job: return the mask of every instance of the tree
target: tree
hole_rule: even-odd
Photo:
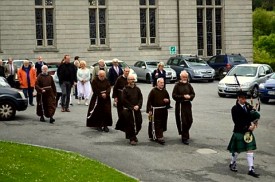
[[[275,9],[275,0],[253,0],[252,4],[253,8],[253,12],[256,8],[260,8],[267,9],[265,10],[271,11]]]

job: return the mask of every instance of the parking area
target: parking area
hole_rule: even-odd
[[[56,122],[53,124],[39,122],[39,118],[35,114],[35,107],[29,107],[26,111],[17,113],[15,120],[11,121],[0,122],[0,140],[6,140],[46,146],[71,151],[77,152],[81,154],[98,160],[117,169],[133,176],[143,181],[175,182],[182,181],[251,181],[255,179],[247,175],[248,170],[246,156],[244,153],[238,156],[238,172],[234,173],[229,170],[228,165],[230,161],[230,155],[226,149],[233,130],[233,124],[230,113],[231,107],[236,103],[236,98],[220,98],[217,93],[217,88],[218,82],[214,81],[213,83],[203,82],[192,83],[196,94],[192,107],[194,121],[191,131],[191,138],[189,146],[183,145],[177,132],[174,114],[174,100],[171,104],[173,108],[169,110],[168,130],[164,135],[167,143],[163,146],[152,142],[148,139],[147,129],[148,125],[148,120],[145,108],[148,94],[152,87],[151,84],[141,83],[136,83],[142,90],[144,99],[142,111],[143,121],[142,129],[138,136],[139,142],[138,146],[130,146],[123,133],[113,129],[117,119],[116,107],[112,109],[113,123],[109,133],[102,133],[90,128],[86,128],[86,116],[88,107],[84,105],[77,105],[77,100],[73,100],[74,105],[71,108],[71,113],[62,113],[58,107],[55,116]],[[261,174],[260,181],[274,181],[275,175],[275,148],[274,143],[275,137],[274,133],[275,127],[274,112],[275,104],[275,100],[271,100],[270,104],[261,104],[261,119],[259,122],[259,126],[254,133],[257,141],[258,148],[255,152],[255,169]],[[167,89],[171,97],[174,84],[167,84]],[[258,102],[254,99],[254,103]]]

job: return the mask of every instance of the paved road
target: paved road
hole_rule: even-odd
[[[192,83],[196,93],[196,97],[193,103],[193,111],[194,123],[191,130],[191,142],[189,146],[183,145],[177,133],[174,115],[174,108],[169,110],[168,130],[165,134],[166,142],[164,146],[149,141],[147,134],[148,119],[145,112],[146,99],[151,86],[144,83],[137,83],[142,90],[144,97],[143,110],[143,127],[138,137],[140,142],[137,146],[130,146],[128,140],[124,139],[124,133],[117,131],[112,128],[109,133],[101,133],[95,130],[85,127],[85,118],[87,110],[87,106],[74,104],[70,113],[61,113],[60,108],[57,109],[55,117],[57,123],[53,124],[39,122],[39,118],[35,116],[35,107],[30,107],[24,112],[18,112],[15,121],[0,122],[0,140],[6,140],[46,146],[56,148],[77,152],[85,156],[94,158],[115,168],[133,176],[143,181],[173,182],[186,181],[256,181],[254,178],[247,175],[247,165],[246,156],[244,153],[239,156],[238,164],[239,172],[235,173],[229,171],[228,166],[230,156],[226,149],[227,145],[232,133],[233,124],[231,120],[230,109],[235,102],[235,98],[219,98],[216,92],[217,86],[217,82],[212,83]],[[257,170],[261,175],[260,181],[274,181],[275,177],[275,148],[274,143],[275,135],[275,122],[274,115],[275,101],[267,105],[261,104],[261,112],[262,116],[259,128],[254,132],[257,140],[258,149],[255,154],[255,166]],[[113,119],[115,124],[117,119],[116,110],[113,108]],[[174,85],[168,83],[167,88],[170,94]],[[201,153],[199,149],[211,149],[207,154]]]

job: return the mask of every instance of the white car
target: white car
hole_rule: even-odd
[[[232,68],[224,78],[219,82],[218,87],[218,94],[220,97],[224,97],[227,95],[235,95],[238,93],[237,92],[241,91],[245,92],[253,97],[257,97],[259,93],[259,85],[264,82],[271,76],[273,72],[272,68],[268,65],[264,64],[242,64],[236,66]]]
[[[131,69],[131,67],[127,65],[124,61],[119,60],[118,62],[120,67],[123,69],[126,67],[129,67],[130,68],[130,72],[129,74],[134,76],[135,80],[136,83],[137,81],[137,75],[133,69]],[[104,62],[108,69],[109,70],[112,66],[112,60],[105,60]],[[98,63],[93,64],[91,67],[90,65],[90,70],[92,74],[94,67],[98,65]]]
[[[137,61],[132,68],[136,73],[138,77],[138,80],[142,80],[148,82],[146,83],[151,83],[152,81],[152,74],[157,68],[157,64],[158,66],[159,61],[148,60],[146,61]],[[165,65],[164,69],[166,72],[166,77],[167,83],[171,82],[175,82],[177,79],[177,77],[176,72],[167,65]]]

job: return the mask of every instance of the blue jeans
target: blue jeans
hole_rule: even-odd
[[[29,98],[29,104],[33,104],[33,95],[34,87],[29,87],[27,88],[23,88],[23,92],[26,98]]]

